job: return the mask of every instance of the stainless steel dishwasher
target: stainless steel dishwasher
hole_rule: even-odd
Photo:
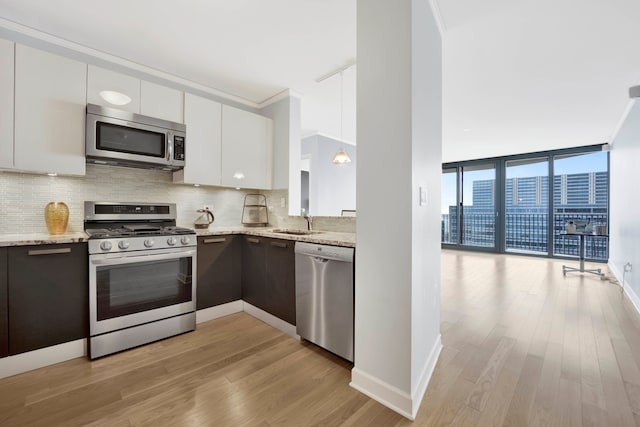
[[[295,246],[296,308],[296,326],[298,335],[348,360],[353,362],[354,324],[354,272],[353,268],[354,248],[349,248],[297,242]]]

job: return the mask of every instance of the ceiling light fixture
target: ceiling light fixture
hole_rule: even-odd
[[[344,69],[340,71],[340,138],[342,144],[343,142],[343,77]],[[331,161],[335,164],[343,164],[352,162],[350,158],[346,152],[342,146]]]
[[[131,102],[131,98],[125,94],[115,91],[108,90],[104,90],[99,93],[102,98],[107,102],[114,105],[120,106],[129,104]]]

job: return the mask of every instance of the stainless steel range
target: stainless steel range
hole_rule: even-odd
[[[89,357],[93,359],[195,329],[196,261],[196,235],[192,229],[176,227],[176,205],[172,204],[85,202],[85,230],[89,237],[89,292],[90,322]]]

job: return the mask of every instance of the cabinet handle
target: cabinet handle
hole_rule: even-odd
[[[271,242],[271,246],[282,248],[287,248],[287,244],[286,243],[278,242]]]
[[[57,249],[35,250],[29,250],[28,253],[29,256],[47,255],[58,254],[71,253],[71,248],[59,248],[61,249]]]
[[[245,240],[250,243],[254,243],[258,244],[260,243],[260,239],[254,238],[248,238]]]
[[[222,243],[226,241],[226,238],[211,238],[209,239],[203,239],[203,241],[201,241],[205,244],[216,243]]]

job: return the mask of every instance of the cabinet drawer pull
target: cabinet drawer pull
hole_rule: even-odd
[[[226,241],[226,238],[211,238],[207,239],[203,239],[203,243],[205,244],[216,243],[222,243]]]
[[[271,246],[282,248],[287,248],[288,245],[286,243],[278,242],[271,242]]]
[[[254,238],[248,238],[245,240],[250,243],[254,243],[258,244],[260,243],[260,239]]]
[[[71,248],[59,248],[61,249],[57,249],[35,250],[29,250],[28,253],[29,256],[47,255],[71,253]]]

